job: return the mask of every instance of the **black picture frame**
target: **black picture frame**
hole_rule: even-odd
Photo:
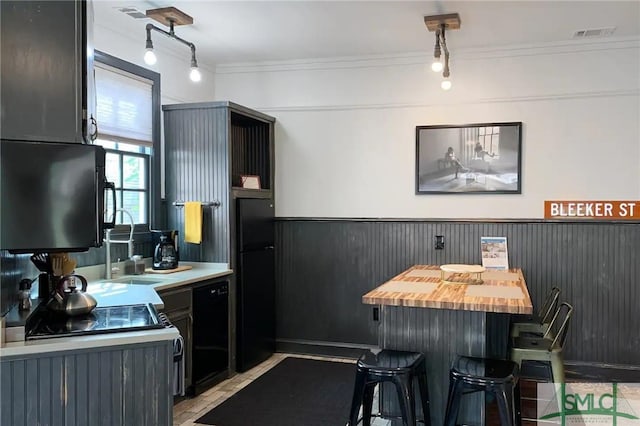
[[[425,194],[520,194],[522,186],[522,122],[494,122],[457,125],[436,125],[416,126],[415,189],[416,195]]]

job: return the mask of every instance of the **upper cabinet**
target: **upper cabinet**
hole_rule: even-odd
[[[93,56],[88,22],[91,18],[91,4],[84,1],[3,1],[1,5],[1,49],[2,53],[1,76],[1,135],[3,139],[62,142],[81,142],[96,130],[91,123],[91,111],[87,112],[87,104],[96,105],[89,100],[93,93],[87,91],[88,79],[92,78],[93,70],[89,62]]]
[[[199,169],[212,168],[216,173],[205,178],[209,182],[215,181],[218,186],[213,192],[218,196],[229,191],[235,197],[264,198],[272,198],[274,186],[274,126],[275,118],[232,102],[187,103],[163,106],[164,116],[167,180],[167,197],[175,196],[179,199],[195,195],[187,193],[192,186],[190,181],[178,186],[183,193],[172,194],[172,184],[189,176],[190,172],[199,173]],[[194,192],[201,192],[198,184]],[[186,166],[184,172],[179,169]]]

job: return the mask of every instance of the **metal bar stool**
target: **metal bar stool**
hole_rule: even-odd
[[[355,426],[358,422],[358,415],[361,404],[363,409],[363,426],[370,426],[374,392],[376,384],[388,381],[395,385],[397,392],[404,426],[416,426],[415,399],[413,388],[414,379],[418,383],[424,420],[424,424],[430,425],[430,417],[425,357],[422,353],[388,350],[383,350],[377,354],[368,352],[361,356],[357,363],[357,370],[351,409],[349,426]]]
[[[567,336],[569,323],[573,312],[573,307],[569,304],[563,301],[559,306],[554,315],[548,329],[542,337],[518,337],[514,338],[511,350],[511,359],[521,367],[522,361],[542,361],[549,362],[551,367],[551,376],[554,383],[564,383],[565,379],[564,372],[563,356],[562,351]]]
[[[520,409],[519,374],[519,366],[512,361],[460,356],[454,362],[450,372],[450,382],[447,406],[444,422],[445,426],[455,426],[463,394],[467,392],[486,391],[494,394],[497,402],[501,424],[510,426],[519,425],[521,417]]]
[[[510,334],[512,338],[527,335],[538,335],[538,337],[542,337],[548,330],[554,314],[557,310],[561,290],[554,286],[547,295],[544,303],[539,310],[537,314],[532,317],[527,321],[522,322],[518,321],[511,324],[511,329]]]

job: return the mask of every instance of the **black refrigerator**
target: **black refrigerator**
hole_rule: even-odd
[[[240,372],[246,371],[270,357],[275,352],[275,261],[274,238],[274,205],[271,199],[237,199],[236,212],[237,241],[236,266],[237,271],[236,318],[236,369]]]

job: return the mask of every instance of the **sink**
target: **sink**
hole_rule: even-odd
[[[107,280],[110,282],[117,283],[131,284],[146,285],[156,284],[164,281],[156,279],[150,278],[144,278],[128,277],[123,278]]]

